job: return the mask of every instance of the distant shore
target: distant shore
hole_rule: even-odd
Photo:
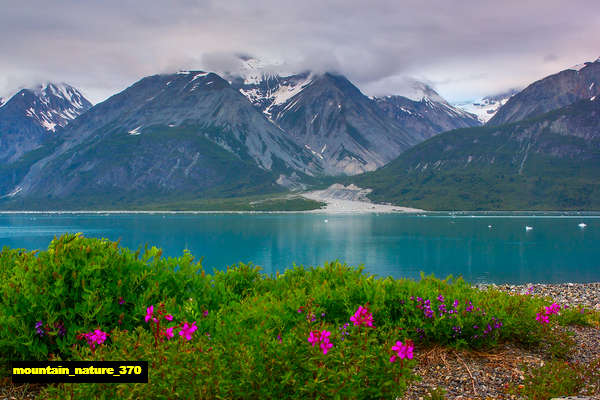
[[[311,212],[338,213],[392,213],[396,212],[405,213],[425,212],[421,209],[381,204],[377,204],[370,201],[366,196],[372,191],[369,189],[362,189],[352,184],[348,186],[344,186],[340,184],[335,184],[326,189],[303,193],[302,196],[310,200],[326,203],[326,207],[321,209],[314,210]]]

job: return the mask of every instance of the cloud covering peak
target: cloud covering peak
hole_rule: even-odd
[[[338,72],[345,75],[369,95],[396,94],[409,77],[425,81],[446,98],[455,101],[479,97],[526,84],[574,64],[594,60],[598,52],[596,38],[600,37],[600,1],[575,0],[567,4],[559,0],[507,1],[405,1],[401,2],[349,0],[315,1],[268,0],[251,2],[240,0],[227,1],[191,0],[156,1],[108,0],[101,2],[84,2],[73,0],[42,1],[34,0],[4,7],[0,20],[0,50],[4,56],[0,68],[0,94],[43,81],[66,81],[82,89],[96,102],[126,87],[143,76],[182,69],[222,70],[239,68],[239,55],[248,55],[267,62],[267,68],[289,73],[309,70]]]

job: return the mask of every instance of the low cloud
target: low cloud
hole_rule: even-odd
[[[500,2],[467,0],[459,2],[427,1],[405,1],[401,2],[349,0],[318,0],[215,1],[186,0],[160,1],[106,0],[102,2],[83,2],[75,0],[40,1],[32,0],[4,7],[0,20],[0,50],[4,58],[0,70],[0,94],[44,80],[64,81],[80,87],[95,103],[124,88],[143,76],[182,69],[225,70],[239,68],[237,55],[250,55],[266,61],[266,66],[286,72],[309,70],[343,72],[367,94],[392,94],[400,92],[406,77],[429,81],[440,94],[452,101],[466,100],[525,84],[580,62],[593,60],[600,56],[596,41],[600,34],[600,2],[576,0],[567,5],[559,0],[508,1]]]

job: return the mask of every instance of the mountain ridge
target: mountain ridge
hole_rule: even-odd
[[[593,62],[587,62],[581,65],[560,71],[534,82],[521,91],[510,98],[495,114],[487,123],[491,125],[500,125],[525,119],[573,104],[577,101],[600,95],[600,58]]]
[[[476,210],[575,209],[600,210],[600,183],[597,178],[600,174],[600,98],[586,100],[524,120],[499,126],[487,126],[450,131],[434,137],[408,150],[386,166],[372,173],[356,177],[351,181],[362,187],[372,188],[371,200],[435,210]]]

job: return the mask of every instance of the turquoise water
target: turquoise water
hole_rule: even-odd
[[[418,278],[421,271],[438,276],[459,275],[472,282],[520,283],[533,282],[583,282],[600,281],[600,214],[547,214],[533,215],[504,213],[499,215],[431,214],[421,215],[375,214],[353,215],[292,214],[87,214],[0,214],[0,246],[34,249],[45,249],[54,236],[67,232],[80,232],[89,237],[102,237],[121,241],[122,245],[135,249],[146,244],[162,247],[166,256],[178,256],[187,248],[197,257],[204,257],[203,264],[208,271],[243,261],[260,265],[267,273],[282,272],[293,265],[322,265],[325,261],[338,259],[353,265],[364,264],[366,271],[383,276]],[[579,228],[580,223],[588,224],[585,228]],[[534,228],[526,232],[525,225]]]

